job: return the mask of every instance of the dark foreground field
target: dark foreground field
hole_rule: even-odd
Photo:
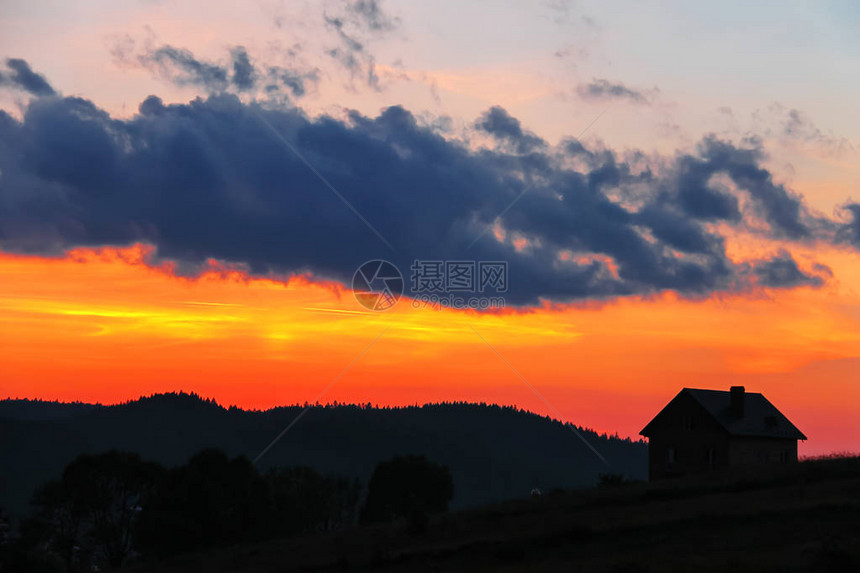
[[[405,523],[361,528],[335,534],[320,534],[186,555],[161,564],[135,565],[133,571],[197,572],[376,571],[510,571],[631,572],[821,571],[848,572],[860,570],[860,458],[804,462],[797,466],[646,484],[627,484],[566,493],[551,493],[542,497],[435,516],[423,533],[410,532]]]

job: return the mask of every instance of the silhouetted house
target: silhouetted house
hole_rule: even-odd
[[[685,388],[659,412],[640,433],[649,439],[649,477],[653,479],[708,471],[729,466],[793,463],[797,461],[797,440],[805,440],[806,436],[795,427],[787,418],[760,393],[746,393],[743,386],[734,386],[728,391],[721,391]]]

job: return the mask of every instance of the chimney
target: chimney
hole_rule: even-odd
[[[744,386],[732,386],[730,389],[730,405],[732,416],[739,419],[744,417],[744,406],[745,390]]]

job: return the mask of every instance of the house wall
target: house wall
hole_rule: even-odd
[[[649,442],[649,476],[651,480],[687,474],[708,472],[729,465],[729,450],[728,441],[724,435],[716,434],[706,435],[700,434],[696,436],[680,436],[652,437]],[[674,455],[670,459],[670,450],[674,450]]]
[[[729,464],[734,465],[765,465],[797,462],[797,440],[789,439],[743,437],[745,438],[734,438],[730,441],[729,450]]]
[[[649,476],[651,480],[684,474],[707,472],[728,465],[730,461],[730,448],[729,437],[723,428],[709,415],[705,409],[689,396],[680,395],[654,420],[651,434],[649,438]]]

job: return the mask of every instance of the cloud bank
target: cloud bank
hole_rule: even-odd
[[[156,95],[145,99],[133,119],[115,119],[87,99],[50,95],[32,99],[20,121],[0,111],[0,248],[7,252],[55,254],[76,246],[153,244],[156,259],[174,261],[183,272],[193,272],[214,259],[243,267],[253,274],[283,277],[302,272],[348,284],[358,265],[373,257],[391,260],[406,274],[414,260],[508,260],[511,304],[526,305],[674,291],[688,297],[766,288],[819,287],[830,274],[826,266],[801,267],[787,249],[760,260],[733,261],[726,254],[726,229],[753,233],[788,244],[828,240],[860,246],[860,206],[849,205],[842,223],[811,212],[800,197],[776,182],[762,164],[764,152],[754,140],[744,147],[710,136],[701,140],[694,151],[650,163],[641,154],[589,148],[573,138],[553,147],[527,131],[501,107],[491,108],[476,121],[476,128],[498,141],[496,148],[473,148],[447,139],[400,106],[388,107],[376,118],[352,112],[345,118],[309,118],[297,107],[267,107],[223,93],[179,105],[165,105]],[[238,86],[255,81],[256,69],[236,50],[227,75],[189,62],[185,53],[165,51],[163,56],[194,78]],[[307,167],[310,163],[395,249],[390,249]]]

